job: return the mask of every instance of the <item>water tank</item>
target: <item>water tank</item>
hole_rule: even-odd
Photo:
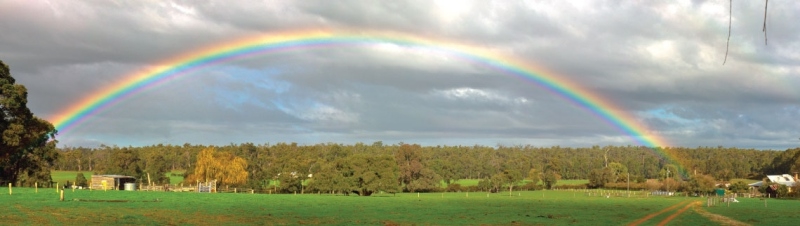
[[[135,191],[136,189],[135,183],[125,183],[124,186],[124,190],[127,191]]]

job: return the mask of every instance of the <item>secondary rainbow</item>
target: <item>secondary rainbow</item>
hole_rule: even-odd
[[[65,133],[86,120],[132,95],[146,90],[155,85],[166,82],[205,67],[240,58],[282,51],[289,51],[300,48],[316,48],[332,46],[389,44],[410,48],[419,48],[442,53],[486,66],[495,70],[527,80],[558,95],[597,116],[633,139],[637,143],[644,146],[656,148],[668,146],[666,142],[658,136],[650,134],[649,130],[630,114],[622,110],[610,101],[583,87],[543,67],[516,59],[488,49],[447,40],[433,39],[407,34],[384,31],[350,31],[302,30],[258,35],[223,43],[188,53],[154,64],[158,66],[141,70],[125,76],[122,80],[95,92],[57,113],[51,120],[58,131]],[[664,151],[660,155],[670,158]]]

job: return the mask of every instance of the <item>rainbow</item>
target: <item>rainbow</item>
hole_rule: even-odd
[[[656,149],[669,146],[665,140],[653,134],[632,115],[622,110],[609,100],[541,66],[519,60],[487,49],[446,40],[432,39],[413,35],[384,31],[302,30],[268,34],[263,34],[210,46],[175,57],[156,64],[161,66],[140,70],[128,75],[114,84],[93,93],[54,115],[51,120],[58,131],[66,132],[107,108],[111,107],[133,95],[159,84],[167,82],[208,66],[255,55],[306,48],[316,48],[328,46],[386,44],[391,44],[409,48],[419,48],[442,53],[480,64],[507,74],[527,80],[556,94],[595,115],[633,139],[638,144]],[[670,157],[664,153],[659,153],[663,156]]]

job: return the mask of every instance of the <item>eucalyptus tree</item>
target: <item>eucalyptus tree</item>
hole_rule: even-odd
[[[18,182],[19,176],[24,173],[28,183],[41,182],[50,182],[49,172],[59,155],[55,147],[56,142],[55,137],[57,132],[51,123],[34,115],[27,106],[27,89],[23,85],[15,83],[15,79],[11,76],[9,67],[0,60],[0,133],[2,137],[0,144],[0,182]]]

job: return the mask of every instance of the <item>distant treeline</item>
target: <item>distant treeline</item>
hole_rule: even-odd
[[[381,141],[370,144],[359,143],[348,145],[331,143],[311,145],[298,145],[294,143],[262,144],[258,145],[250,143],[219,146],[190,145],[158,145],[139,147],[102,146],[98,148],[68,147],[59,149],[60,156],[53,167],[58,170],[92,171],[96,173],[126,174],[144,178],[149,172],[152,182],[169,183],[164,173],[173,170],[187,170],[186,175],[191,175],[197,162],[198,153],[212,147],[218,152],[240,157],[247,161],[247,182],[241,186],[264,188],[281,175],[291,174],[302,183],[306,175],[340,173],[349,157],[354,162],[364,161],[356,166],[347,165],[349,172],[357,172],[351,167],[363,167],[370,164],[382,164],[381,169],[395,171],[391,178],[397,183],[398,191],[423,190],[435,186],[432,181],[440,179],[448,183],[460,179],[487,179],[502,173],[514,173],[515,179],[534,178],[544,178],[544,173],[552,172],[560,179],[586,179],[592,177],[592,172],[609,166],[624,167],[631,179],[665,178],[665,169],[681,165],[684,171],[670,175],[687,177],[693,174],[705,174],[724,181],[734,178],[762,179],[765,174],[791,173],[796,170],[794,166],[798,159],[798,148],[781,151],[715,147],[653,149],[639,146],[596,146],[585,148],[517,146],[424,146],[405,144],[384,145]],[[390,164],[385,160],[394,160]],[[543,175],[528,175],[534,173]]]

